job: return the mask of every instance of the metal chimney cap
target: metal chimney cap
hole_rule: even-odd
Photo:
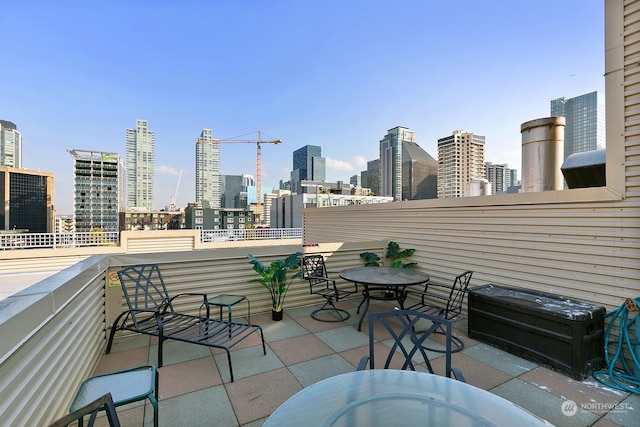
[[[555,116],[551,117],[543,118],[533,120],[526,122],[521,125],[521,133],[533,128],[545,126],[565,126],[566,122],[565,117],[561,116]]]

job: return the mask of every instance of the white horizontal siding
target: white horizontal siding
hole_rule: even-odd
[[[127,256],[111,258],[111,271],[116,271],[123,266],[141,263],[158,263],[170,296],[188,292],[203,293],[212,296],[222,294],[237,294],[246,296],[250,301],[252,314],[267,313],[271,311],[271,301],[268,291],[258,283],[249,281],[260,277],[253,270],[246,255],[250,253],[267,265],[274,260],[283,259],[293,253],[302,249],[300,245],[278,245],[264,247],[224,248],[198,251],[198,255],[194,257],[194,252],[182,253],[139,255],[134,258]],[[327,263],[330,269],[337,272],[341,269],[363,265],[359,254],[366,251],[381,250],[383,243],[378,242],[356,242],[355,244],[324,246],[309,249],[307,253],[323,253],[327,258]],[[320,297],[310,294],[308,283],[300,278],[293,281],[286,297],[284,307],[297,307],[325,302]],[[183,312],[198,314],[203,299],[195,297],[185,297],[175,300],[175,308]],[[246,316],[246,305],[242,303],[233,308],[235,314]],[[123,295],[120,301],[121,309],[126,309],[126,301]],[[289,272],[289,279],[296,272]],[[117,315],[121,310],[115,310]]]
[[[104,274],[96,277],[88,283],[66,304],[58,310],[30,336],[14,350],[10,356],[0,366],[0,425],[7,426],[19,425],[30,426],[45,425],[66,413],[72,396],[80,382],[91,375],[105,347]]]

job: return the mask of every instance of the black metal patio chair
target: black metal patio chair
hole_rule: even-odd
[[[70,413],[58,419],[49,425],[49,427],[66,427],[70,424],[75,424],[81,427],[83,426],[84,418],[89,415],[88,424],[87,422],[88,427],[92,427],[96,421],[98,412],[104,410],[106,413],[107,422],[110,427],[120,427],[120,423],[111,394],[107,393],[102,396],[92,401]]]
[[[465,382],[464,376],[460,370],[452,367],[452,337],[451,333],[452,327],[451,322],[443,318],[412,310],[398,309],[379,313],[370,313],[369,318],[369,354],[362,357],[356,370],[365,370],[368,364],[369,369],[376,369],[375,348],[375,324],[382,325],[391,336],[393,344],[388,351],[382,369],[389,369],[395,358],[400,360],[402,370],[416,370],[417,365],[423,363],[429,373],[435,374],[425,346],[434,332],[441,330],[445,332],[444,354],[445,360],[445,376]],[[425,331],[416,332],[416,326],[419,322],[422,328],[426,322],[431,324]],[[429,345],[436,345],[436,343],[429,343]]]
[[[411,301],[416,301],[411,305],[404,307],[405,309],[418,311],[443,318],[447,320],[451,320],[461,314],[464,300],[473,272],[467,271],[455,277],[451,285],[432,282],[425,283],[424,290],[409,288],[406,291],[406,296],[404,303]],[[464,343],[457,337],[452,337],[454,347],[453,352],[458,352],[464,349]],[[441,350],[433,348],[426,348],[432,351],[441,351]],[[435,333],[445,333],[441,330]]]
[[[336,286],[336,278],[331,278],[325,264],[324,256],[319,254],[303,256],[302,268],[303,270],[303,278],[309,282],[311,294],[322,296],[325,300],[324,305],[320,308],[315,310],[311,313],[311,317],[316,320],[326,322],[337,322],[349,319],[350,315],[347,311],[336,307],[334,302],[358,292],[357,284],[353,284],[351,288],[346,289]],[[320,316],[324,313],[330,314],[330,316]]]

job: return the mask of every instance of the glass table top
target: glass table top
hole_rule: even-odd
[[[378,369],[353,372],[332,377],[307,387],[291,397],[275,410],[262,427],[305,426],[341,427],[374,426],[416,426],[420,425],[441,426],[549,426],[550,424],[510,402],[486,391],[456,380],[422,372]]]

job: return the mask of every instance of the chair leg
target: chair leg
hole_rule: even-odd
[[[266,349],[264,337],[263,331],[261,327],[258,327],[259,333],[261,338],[263,350],[263,354],[266,355]]]
[[[229,350],[225,348],[225,350],[227,354],[228,363],[229,367],[230,377],[231,382],[234,382],[234,377],[233,373],[232,364],[231,358]]]
[[[159,389],[159,373],[157,369],[156,368],[155,383],[154,393],[155,395],[155,405],[153,401],[152,404],[154,404],[154,427],[158,427],[158,411]]]
[[[106,354],[109,354],[111,350],[114,338],[116,331],[115,325],[113,325],[110,331],[108,343],[106,350]]]
[[[312,318],[318,321],[327,322],[337,322],[344,321],[350,318],[350,314],[345,310],[337,308],[334,303],[333,298],[326,298],[325,304],[320,308],[312,312],[311,315]],[[323,318],[319,317],[319,314],[324,313],[328,313],[335,314],[336,318]]]
[[[157,356],[158,360],[158,368],[161,368],[163,365],[163,338],[161,337],[159,337],[158,344],[158,352]]]
[[[154,427],[158,427],[158,404],[157,397],[158,389],[157,385],[158,383],[157,374],[156,377],[156,385],[155,390],[156,396],[155,396],[151,393],[148,397],[153,407],[154,415]]]
[[[117,317],[113,323],[110,331],[108,343],[106,351],[106,354],[109,354],[111,350],[115,334],[118,329],[118,327],[117,326],[123,316],[127,314],[124,312]]]

